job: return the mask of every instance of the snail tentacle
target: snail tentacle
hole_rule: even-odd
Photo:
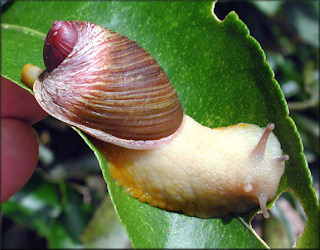
[[[270,133],[274,130],[275,126],[273,123],[269,123],[266,127],[264,132],[255,148],[254,149],[252,153],[252,159],[258,162],[264,161],[263,160],[266,146]]]
[[[265,218],[269,218],[270,216],[267,210],[266,203],[267,205],[268,198],[265,194],[261,194],[259,195],[258,196],[259,204],[262,211],[263,215]]]

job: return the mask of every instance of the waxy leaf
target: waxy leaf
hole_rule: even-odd
[[[154,2],[83,2],[37,1],[35,2],[16,2],[2,15],[2,48],[1,55],[3,76],[24,87],[20,79],[20,74],[23,64],[30,63],[43,67],[42,54],[43,38],[55,20],[84,20],[96,23],[118,32],[136,41],[154,56],[164,70],[175,87],[181,100],[185,113],[207,126],[212,127],[226,126],[242,122],[253,123],[263,127],[271,121],[276,125],[275,133],[281,143],[284,153],[289,155],[290,159],[286,164],[286,169],[281,181],[278,194],[290,189],[294,191],[304,207],[307,218],[304,234],[299,238],[298,247],[318,247],[319,227],[319,205],[314,191],[311,186],[312,182],[306,161],[302,151],[302,144],[295,125],[289,116],[285,99],[270,67],[266,61],[264,52],[256,40],[250,36],[246,25],[240,20],[235,12],[231,12],[221,21],[216,18],[212,2],[169,1]],[[256,210],[243,217],[231,216],[222,218],[202,219],[162,210],[140,202],[126,194],[109,175],[107,162],[82,133],[78,131],[97,156],[116,211],[120,220],[124,226],[134,247],[160,248],[189,247],[262,248],[267,246],[250,227],[249,223]]]

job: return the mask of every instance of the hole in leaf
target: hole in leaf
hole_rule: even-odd
[[[297,240],[304,230],[306,221],[306,216],[304,212],[303,208],[300,202],[292,192],[288,191],[280,196],[273,207],[269,210],[270,214],[270,219],[264,219],[262,214],[258,214],[252,219],[251,224],[253,228],[260,237],[272,248],[290,248],[296,245]]]

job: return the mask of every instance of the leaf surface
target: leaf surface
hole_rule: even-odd
[[[257,41],[250,35],[246,26],[233,11],[222,21],[217,20],[212,12],[212,3],[208,2],[93,2],[52,2],[40,2],[16,2],[2,15],[2,48],[1,55],[3,76],[24,87],[20,79],[20,74],[23,64],[30,63],[43,67],[42,54],[43,38],[55,20],[84,20],[96,23],[118,32],[136,41],[154,56],[164,70],[175,87],[181,100],[185,113],[207,126],[212,127],[225,126],[242,122],[253,123],[263,127],[272,120],[276,125],[275,133],[281,143],[283,151],[291,157],[286,164],[286,170],[281,181],[278,194],[289,189],[293,190],[302,203],[308,219],[304,233],[298,242],[299,247],[318,247],[319,230],[319,205],[314,191],[311,186],[311,176],[303,154],[301,141],[295,125],[289,115],[284,97],[271,69],[265,59],[264,53]],[[128,196],[110,177],[107,162],[82,133],[78,131],[97,156],[116,211],[134,247],[214,247],[266,247],[265,243],[258,238],[248,224],[255,211],[241,217],[230,217],[211,219],[201,219],[170,212],[152,207]]]

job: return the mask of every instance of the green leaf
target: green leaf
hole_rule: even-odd
[[[59,199],[58,192],[59,189],[57,185],[52,184],[48,183],[43,183],[41,179],[38,175],[33,175],[31,179],[26,186],[17,193],[1,206],[2,213],[8,216],[16,221],[20,224],[24,224],[37,231],[41,235],[47,237],[49,233],[48,223],[53,219],[57,218],[61,214],[62,210]]]
[[[126,233],[123,227],[119,221],[115,212],[112,204],[108,196],[106,196],[99,207],[96,211],[93,218],[87,227],[84,231],[82,235],[82,240],[84,248],[128,248],[130,245],[130,243]]]
[[[48,247],[51,249],[66,248],[64,249],[71,248],[80,248],[81,246],[80,244],[73,240],[71,236],[68,233],[68,232],[63,224],[58,221],[53,221],[49,228],[50,229],[49,234],[47,238],[48,242]]]
[[[45,35],[45,34],[36,31],[29,28],[18,25],[12,24],[2,24],[2,30],[3,34],[1,41],[1,57],[2,65],[1,72],[3,76],[10,80],[14,82],[21,82],[20,78],[22,69],[24,65],[28,63],[36,65],[44,69],[44,65],[43,60],[39,60],[39,55],[42,56],[42,51]],[[22,84],[19,85],[32,93],[29,88],[28,88]]]
[[[291,246],[289,242],[288,237],[285,230],[283,225],[279,223],[278,223],[277,219],[273,216],[270,216],[270,217],[266,222],[264,226],[264,232],[266,240],[271,248],[284,248],[282,249],[288,248]],[[273,232],[277,231],[276,232],[276,233]]]
[[[91,216],[90,208],[87,208],[82,202],[82,196],[81,196],[69,187],[62,182],[60,184],[60,188],[62,197],[61,201],[61,205],[63,209],[61,215],[55,220],[51,221],[49,228],[50,229],[48,237],[48,244],[50,248],[73,248],[81,246],[81,242],[80,237]]]
[[[297,31],[299,35],[303,41],[319,48],[319,4],[315,1],[308,2],[293,2],[287,4],[285,10],[285,14],[291,17],[293,21],[292,24]]]
[[[302,144],[294,122],[289,116],[284,97],[271,69],[265,60],[264,52],[254,38],[250,36],[247,27],[233,11],[221,22],[212,14],[212,2],[165,2],[59,2],[36,2],[16,2],[2,15],[2,74],[21,86],[20,73],[22,66],[27,62],[43,67],[42,54],[43,36],[51,26],[54,20],[87,20],[112,29],[136,41],[153,55],[162,67],[177,90],[186,113],[204,125],[211,127],[225,126],[242,122],[253,123],[264,127],[270,120],[276,124],[275,132],[281,143],[283,151],[291,156],[286,165],[286,170],[280,184],[278,194],[290,189],[295,192],[306,212],[307,220],[305,231],[298,241],[298,247],[318,247],[319,225],[319,206],[315,192],[311,187],[312,179],[302,149]],[[110,177],[107,162],[83,134],[79,132],[97,156],[115,208],[120,220],[124,226],[134,247],[240,247],[266,247],[265,243],[261,241],[248,224],[254,212],[249,213],[244,220],[240,217],[228,217],[215,219],[201,219],[167,211],[152,207],[128,196]]]
[[[60,184],[52,183],[42,178],[39,174],[35,173],[27,184],[18,192],[2,205],[2,213],[21,224],[27,225],[41,235],[47,238],[48,244],[51,248],[57,248],[76,247],[81,246],[80,237],[92,214],[92,209],[83,205],[81,195],[70,186],[62,182]]]
[[[256,6],[260,11],[267,15],[268,15],[272,16],[276,14],[282,3],[279,1],[272,1],[274,2],[266,1],[252,1],[252,4]]]

